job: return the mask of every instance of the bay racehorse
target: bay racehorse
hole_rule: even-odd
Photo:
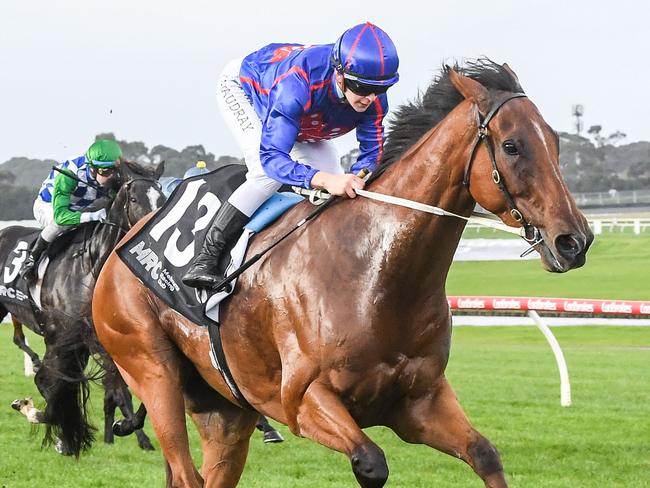
[[[105,389],[105,442],[113,442],[113,422],[115,409],[119,406],[126,418],[133,416],[132,400],[129,390],[111,360],[104,352],[96,339],[92,322],[90,303],[97,276],[106,259],[121,237],[141,218],[162,205],[165,199],[157,181],[164,170],[162,163],[155,168],[146,168],[128,161],[120,163],[118,175],[120,187],[109,209],[105,223],[84,223],[76,230],[59,238],[66,244],[56,241],[51,246],[63,247],[51,258],[40,286],[41,309],[0,303],[0,319],[10,312],[15,327],[22,324],[44,337],[46,351],[36,373],[35,382],[47,405],[42,417],[47,426],[46,441],[60,439],[59,448],[65,453],[76,453],[90,446],[94,437],[92,428],[84,412],[79,409],[79,402],[85,404],[88,396],[88,384],[84,372],[90,354],[96,354],[103,367],[102,379]],[[13,252],[17,237],[33,232],[32,228],[13,226],[0,231],[0,253],[4,255]],[[144,431],[138,430],[136,434],[142,449],[154,449]]]
[[[240,277],[235,292],[220,313],[225,354],[240,391],[256,410],[289,426],[291,431],[347,455],[358,483],[364,488],[384,486],[389,471],[383,452],[361,429],[374,425],[388,426],[407,442],[424,444],[466,461],[489,488],[507,487],[499,454],[489,441],[471,426],[444,374],[450,353],[451,319],[444,283],[465,222],[358,197],[339,200],[268,253]],[[421,99],[398,110],[385,150],[384,162],[366,189],[437,206],[467,217],[478,203],[512,226],[523,226],[548,271],[563,272],[583,265],[593,237],[559,173],[559,138],[525,94],[511,68],[483,59],[443,70]],[[211,363],[208,329],[179,316],[145,287],[113,252],[99,276],[93,299],[93,314],[98,337],[123,374],[124,379],[147,408],[167,462],[167,487],[235,487],[243,470],[257,413],[239,407],[225,382]],[[248,255],[253,255],[276,240],[310,212],[309,203],[301,203],[254,239]],[[200,433],[203,453],[202,471],[197,471],[190,456],[184,413],[188,411]]]

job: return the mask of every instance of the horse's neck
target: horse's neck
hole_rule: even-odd
[[[381,206],[377,216],[377,206],[371,207],[372,219],[381,234],[379,238],[384,251],[379,272],[376,278],[382,289],[393,290],[400,295],[425,300],[433,296],[440,298],[444,295],[444,283],[466,221],[452,217],[443,217],[390,205]],[[453,111],[388,170],[370,189],[439,207],[451,212],[466,216],[470,214],[475,203],[462,183],[465,167],[475,135],[472,110],[469,103],[463,103]]]
[[[106,224],[99,224],[92,237],[90,257],[92,261],[91,266],[98,271],[109,256],[110,252],[114,249],[128,227],[125,223],[125,219],[120,215],[116,216],[109,213]]]

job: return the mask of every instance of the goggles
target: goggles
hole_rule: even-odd
[[[91,165],[90,167],[91,171],[101,176],[110,176],[114,174],[117,168],[113,166],[107,167],[100,167]]]
[[[391,85],[375,85],[362,83],[358,81],[349,78],[345,78],[345,87],[355,94],[359,96],[368,96],[372,94],[379,95],[385,93]]]

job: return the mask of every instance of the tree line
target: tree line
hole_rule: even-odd
[[[650,142],[645,141],[622,145],[617,145],[602,137],[587,138],[572,134],[559,133],[561,169],[570,190],[574,192],[589,192],[615,190],[650,189]],[[15,157],[0,165],[0,220],[33,219],[32,206],[42,183],[56,161]],[[143,164],[155,164],[165,160],[165,176],[180,177],[199,160],[204,160],[210,170],[227,164],[244,163],[241,159],[230,156],[216,157],[201,145],[188,146],[180,151],[160,144],[148,149],[144,143],[119,140],[125,158]],[[343,166],[348,169],[356,160],[359,151],[355,148],[341,158]],[[112,133],[99,134],[97,138],[116,139]],[[78,157],[82,153],[69,156]]]

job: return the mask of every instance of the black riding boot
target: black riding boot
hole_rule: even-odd
[[[28,279],[32,273],[42,254],[47,248],[49,244],[49,242],[43,239],[41,235],[39,235],[37,240],[29,252],[29,255],[23,264],[19,273],[20,279]]]
[[[238,209],[226,201],[219,209],[206,236],[201,252],[195,257],[187,272],[182,278],[182,282],[188,286],[195,288],[210,288],[222,281],[224,277],[218,274],[218,265],[221,254],[225,246],[240,233],[244,225],[248,222],[249,218]]]

